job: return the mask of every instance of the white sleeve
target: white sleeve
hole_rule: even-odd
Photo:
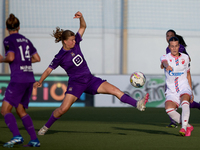
[[[166,55],[164,55],[160,57],[161,64],[164,60],[167,60]]]

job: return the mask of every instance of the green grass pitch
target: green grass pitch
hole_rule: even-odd
[[[200,111],[197,109],[191,109],[190,122],[194,127],[191,137],[183,137],[179,136],[180,124],[178,128],[168,128],[164,127],[170,122],[164,108],[146,108],[147,111],[141,112],[136,109],[131,107],[127,108],[92,108],[94,107],[78,108],[73,107],[56,122],[52,126],[44,136],[38,136],[42,146],[38,149],[58,150],[62,149],[63,150],[166,150],[176,150],[180,149],[183,150],[200,149],[200,121],[199,117]],[[27,111],[31,117],[32,117],[36,132],[44,125],[49,118],[55,108],[29,108]],[[6,142],[9,141],[13,136],[5,124],[3,117],[1,115],[0,120],[0,149],[6,149],[1,146]],[[24,128],[20,119],[13,110],[14,115],[16,116],[19,129],[21,134],[25,140],[24,144],[28,143],[30,139],[28,134]],[[22,147],[22,145],[15,145],[12,149],[27,149],[37,149],[35,148],[30,148]],[[181,108],[177,111],[181,112]]]

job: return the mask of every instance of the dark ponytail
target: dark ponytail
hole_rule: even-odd
[[[177,33],[173,30],[171,29],[167,31],[166,34],[169,32],[170,32],[174,33],[175,37],[177,37],[179,39],[179,43],[185,47],[187,47],[187,46],[182,36],[175,34]]]
[[[65,30],[58,28],[60,27],[56,27],[56,31],[55,32],[54,30],[52,35],[55,39],[56,44],[57,43],[61,41],[62,41],[63,45],[64,44],[64,40],[68,40],[69,37],[74,36],[75,36],[74,32],[70,31],[71,30],[67,30],[63,31]]]
[[[11,13],[9,16],[9,17],[6,21],[6,26],[9,31],[14,31],[19,29],[20,23],[19,19],[16,17],[15,16],[15,15]]]

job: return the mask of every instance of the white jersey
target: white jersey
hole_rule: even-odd
[[[178,57],[173,56],[171,53],[167,53],[169,54],[163,55],[160,59],[161,63],[162,62],[165,60],[167,60],[168,64],[172,67],[173,71],[166,71],[166,69],[164,69],[165,71],[166,84],[167,88],[166,90],[166,94],[173,93],[180,93],[184,94],[181,92],[186,90],[184,89],[187,89],[191,91],[190,85],[189,85],[187,77],[187,72],[190,71],[190,64],[188,55],[187,55],[183,53],[178,53],[181,55]]]

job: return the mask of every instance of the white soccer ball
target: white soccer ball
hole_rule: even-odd
[[[130,81],[131,85],[137,88],[138,88],[142,87],[145,83],[146,82],[146,78],[144,74],[141,72],[137,71],[133,73],[132,73],[130,77]]]

